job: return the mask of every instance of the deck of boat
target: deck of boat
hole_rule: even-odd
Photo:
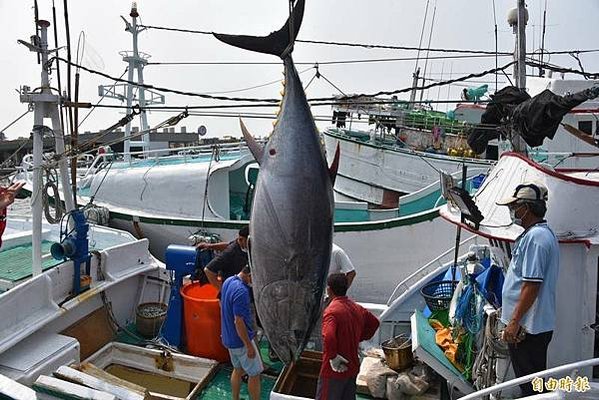
[[[1,293],[3,284],[12,284],[32,276],[32,271],[31,267],[32,261],[32,247],[31,243],[20,245],[0,252],[0,291]],[[50,256],[50,247],[53,241],[42,241],[42,269],[46,270],[62,262],[54,259]]]
[[[217,372],[211,379],[207,386],[197,395],[197,400],[218,400],[231,398],[231,388],[230,379],[232,371],[232,367],[228,364],[221,364]],[[284,365],[281,361],[274,362],[270,361],[268,354],[268,344],[265,338],[259,342],[260,353],[264,364],[265,371],[261,377],[261,400],[268,400],[270,397],[270,393],[274,387],[278,376],[283,369]],[[131,335],[123,330],[117,337],[117,341],[123,343],[137,345],[141,344],[138,338]],[[247,385],[242,385],[240,399],[248,399]],[[135,335],[139,335],[135,328],[135,324],[132,324],[126,329]],[[364,400],[373,399],[372,397],[359,394],[356,397],[357,400]]]

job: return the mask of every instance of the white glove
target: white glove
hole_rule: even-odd
[[[348,368],[347,363],[348,365],[348,360],[347,360],[342,356],[338,354],[334,358],[329,361],[331,367],[334,372],[341,373],[345,372]]]

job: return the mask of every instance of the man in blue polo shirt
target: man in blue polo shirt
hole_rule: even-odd
[[[238,274],[226,279],[221,289],[221,332],[223,345],[228,349],[234,370],[231,376],[232,396],[233,400],[239,400],[240,390],[242,379],[244,373],[248,375],[248,390],[251,400],[260,400],[260,375],[263,370],[261,358],[254,340],[255,335],[250,308],[250,296],[251,272],[249,266],[245,266]]]
[[[547,208],[546,203],[548,196],[547,189],[543,184],[530,182],[518,185],[513,195],[496,203],[509,207],[512,222],[523,227],[524,231],[516,240],[512,253],[512,258],[503,284],[501,321],[507,325],[503,333],[503,338],[508,344],[510,356],[516,377],[520,377],[546,369],[547,350],[555,327],[556,311],[556,288],[559,270],[559,247],[557,238],[544,219]],[[535,395],[531,383],[520,385],[524,396]]]

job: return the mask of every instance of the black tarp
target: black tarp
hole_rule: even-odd
[[[562,119],[570,110],[584,102],[597,96],[592,89],[588,89],[574,94],[563,96],[557,95],[549,90],[545,90],[531,99],[516,106],[513,112],[512,122],[514,128],[522,137],[529,146],[534,147],[541,146],[545,138],[553,139],[556,132]]]
[[[487,109],[481,118],[482,127],[473,129],[468,138],[468,144],[478,154],[485,151],[488,141],[499,136],[498,132],[493,129],[492,125],[508,124],[519,134],[529,146],[534,147],[540,146],[546,138],[553,139],[563,117],[571,110],[585,101],[599,96],[599,87],[595,87],[564,96],[557,95],[547,89],[532,98],[523,90],[510,86],[502,89],[492,96],[492,101],[487,105]]]
[[[496,128],[503,122],[507,121],[512,113],[515,106],[530,99],[530,95],[523,90],[512,86],[508,86],[498,91],[493,95],[490,96],[492,100],[488,103],[485,111],[481,117],[481,126],[473,128],[466,141],[475,153],[480,154],[486,150],[487,145],[490,140],[498,138],[499,134]]]

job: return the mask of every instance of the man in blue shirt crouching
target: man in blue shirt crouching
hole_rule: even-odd
[[[548,190],[543,184],[531,182],[518,185],[513,195],[496,204],[508,206],[512,222],[523,227],[524,231],[515,241],[511,261],[503,283],[501,320],[506,326],[502,337],[508,344],[511,361],[516,377],[520,377],[546,369],[547,350],[555,328],[556,310],[556,288],[559,271],[559,247],[557,238],[544,219],[547,208]],[[535,394],[531,383],[520,385],[524,397]]]
[[[228,278],[221,287],[221,332],[223,345],[228,349],[234,370],[231,376],[232,395],[233,400],[239,400],[242,377],[244,373],[248,375],[248,390],[251,400],[260,400],[260,375],[264,368],[254,340],[255,332],[252,328],[253,326],[250,308],[250,296],[251,272],[249,266],[245,266],[238,274]]]

